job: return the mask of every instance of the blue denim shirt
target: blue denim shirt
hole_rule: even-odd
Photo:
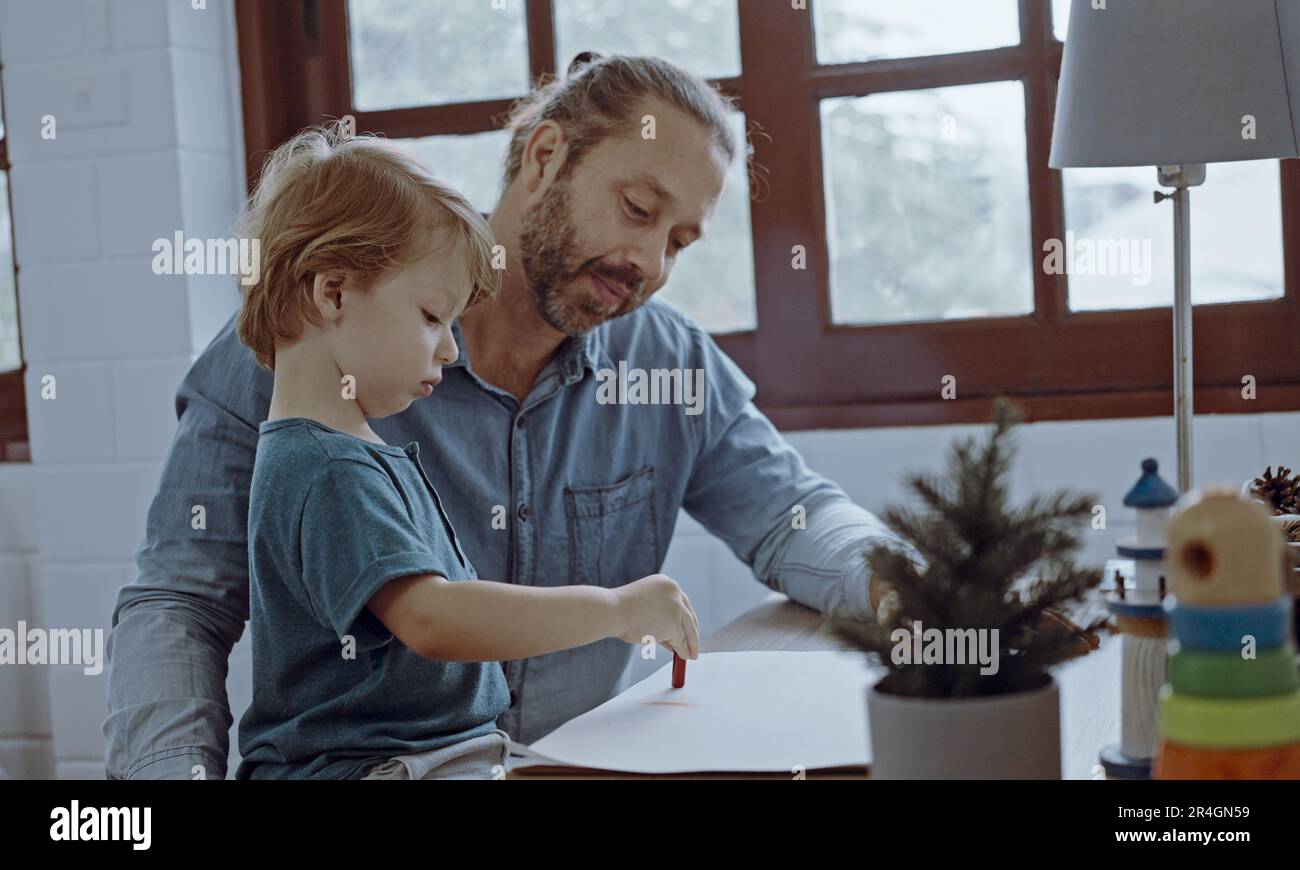
[[[862,553],[874,543],[896,541],[877,518],[851,503],[840,488],[812,471],[752,402],[755,386],[704,330],[666,303],[652,299],[643,308],[562,343],[522,402],[478,376],[455,327],[460,356],[432,396],[371,427],[391,445],[418,441],[429,474],[480,578],[537,586],[588,584],[615,587],[659,571],[682,508],[750,566],[759,581],[821,611],[868,615],[868,574]],[[120,590],[108,646],[110,660],[107,771],[111,777],[184,777],[201,764],[208,778],[224,776],[231,718],[225,687],[228,657],[249,616],[247,545],[248,499],[259,425],[267,416],[273,380],[238,339],[232,318],[193,365],[177,393],[178,426],[137,556],[139,579]],[[566,651],[504,663],[511,703],[497,726],[527,744],[611,697],[636,647],[613,638]],[[700,414],[682,405],[602,401],[621,362],[627,370],[698,369],[704,372]],[[206,529],[192,528],[195,505],[205,507]],[[806,522],[796,522],[795,505],[803,506]]]

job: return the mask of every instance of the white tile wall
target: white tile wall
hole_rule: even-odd
[[[115,399],[115,442],[119,459],[163,461],[176,429],[174,392],[192,363],[187,354],[182,357],[118,365],[113,370],[113,391]]]
[[[1261,443],[1264,456],[1268,457],[1266,464],[1276,465],[1280,462],[1293,469],[1300,467],[1300,458],[1295,454],[1300,453],[1300,415],[1292,414],[1264,414],[1259,416],[1261,431]]]
[[[161,463],[117,463],[102,465],[57,465],[45,468],[35,464],[38,475],[36,502],[39,553],[43,564],[71,561],[131,559],[143,535],[146,514],[157,484]]]
[[[228,35],[226,31],[213,23],[213,16],[219,17],[222,13],[222,0],[208,1],[203,9],[193,9],[193,2],[173,3],[167,5],[167,22],[172,45],[214,52],[221,52],[229,40],[225,39]]]
[[[100,253],[97,209],[95,205],[94,168],[90,165],[22,164],[16,156],[11,156],[11,205],[14,215],[15,252],[22,264],[63,263],[96,259]],[[6,79],[6,98],[10,90]]]
[[[43,264],[24,266],[19,288],[23,326],[24,354],[29,365],[57,362],[152,357],[175,357],[189,354],[191,347],[189,332],[152,328],[153,323],[183,323],[187,316],[187,282],[185,276],[153,276],[151,269],[151,254],[140,258],[66,265]]]
[[[37,538],[35,516],[32,507],[35,489],[34,477],[30,465],[15,463],[0,463],[0,554],[28,554],[35,555]]]
[[[26,38],[5,40],[4,44],[6,64],[32,60],[42,60],[76,55],[86,48],[86,24],[83,0],[45,0],[39,3],[7,3],[0,6],[0,32],[7,31],[16,35],[20,33]]]
[[[196,357],[211,341],[220,325],[224,324],[239,307],[241,299],[237,281],[230,277],[221,278],[210,276],[187,276],[185,286],[185,300],[188,308],[191,327],[189,336],[192,358]]]
[[[0,666],[0,778],[37,779],[51,777],[53,769],[51,750],[49,696],[45,667],[13,665]],[[37,626],[44,620],[33,580],[37,567],[33,535],[28,538],[26,523],[16,523],[7,530],[11,536],[4,537],[5,526],[0,522],[0,625],[16,632],[19,620]],[[0,467],[0,517],[13,516],[21,505],[16,503],[28,487],[16,471],[29,472],[29,467]]]
[[[53,742],[47,737],[30,739],[26,738],[0,738],[0,779],[30,780],[47,779],[53,777],[54,765],[51,747]]]
[[[41,624],[53,628],[104,629],[106,640],[118,589],[122,586],[123,564],[119,562],[99,563],[62,563],[43,567],[38,574],[43,602]]]
[[[106,776],[103,761],[99,759],[70,759],[63,761],[59,761],[55,766],[55,778],[61,780],[104,780]]]
[[[229,158],[211,154],[194,152],[181,154],[178,168],[183,208],[182,216],[187,236],[222,238],[231,237],[238,202],[229,181]],[[233,284],[231,277],[203,277],[207,283]]]
[[[152,255],[153,243],[159,239],[172,240],[177,229],[183,229],[180,189],[179,155],[174,151],[155,151],[144,154],[120,157],[99,161],[96,168],[99,179],[98,222],[104,253],[109,256],[139,257],[143,252]],[[151,189],[168,190],[168,195],[140,196],[138,191]],[[154,278],[151,270],[146,280]]]
[[[227,147],[230,121],[225,93],[226,58],[220,53],[182,49],[172,51],[173,86],[177,95],[177,131],[181,146],[221,152]],[[215,32],[210,26],[211,17],[201,23],[204,31]],[[196,14],[192,20],[199,22],[201,17]]]
[[[45,685],[43,667],[13,664],[0,666],[0,740],[38,738],[49,733],[48,693]],[[33,581],[35,560],[30,556],[3,554],[0,558],[0,626],[16,632],[19,620],[34,628],[44,623],[43,613],[34,593],[36,586]]]
[[[47,665],[52,723],[53,751],[58,761],[97,759],[102,767],[104,754],[104,739],[101,727],[107,715],[106,705],[108,668],[97,675],[86,675],[81,665],[60,665]]]
[[[111,460],[114,455],[114,424],[113,373],[109,367],[95,363],[44,364],[31,363],[25,374],[26,398],[32,459],[38,464],[99,462]],[[53,398],[43,398],[47,393],[45,385],[49,377]]]
[[[21,313],[28,381],[32,465],[0,469],[0,626],[43,616],[54,627],[108,627],[117,588],[135,577],[132,562],[174,426],[173,395],[194,354],[206,344],[238,302],[234,281],[155,276],[151,269],[153,241],[181,231],[189,238],[226,237],[244,184],[232,3],[212,0],[196,11],[189,0],[44,0],[0,4],[0,53],[5,59],[4,78]],[[0,765],[13,777],[103,778],[106,673],[87,677],[78,665],[0,669]],[[58,398],[40,400],[40,376],[49,372],[58,378]],[[55,116],[56,139],[41,138],[44,115]]]
[[[5,99],[10,128],[6,130],[14,165],[79,158],[88,159],[107,155],[130,154],[174,148],[177,142],[175,93],[172,84],[172,53],[166,49],[127,53],[100,50],[74,60],[60,60],[19,65],[8,54],[8,47],[23,37],[4,26],[6,52]],[[41,118],[49,113],[56,119],[56,138],[42,139]],[[5,13],[14,7],[38,4],[4,4]],[[41,38],[29,36],[30,41],[39,43]]]
[[[166,1],[162,0],[133,0],[127,3],[109,3],[110,17],[109,28],[113,45],[121,49],[133,49],[165,47],[176,42],[170,38]]]

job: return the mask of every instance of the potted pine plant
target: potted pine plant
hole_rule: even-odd
[[[1058,686],[1051,672],[1054,666],[1093,648],[1072,623],[1053,614],[1064,605],[1079,600],[1100,583],[1103,572],[1077,567],[1070,558],[1090,522],[1096,496],[1068,491],[1034,497],[1016,508],[1010,504],[1009,474],[1014,454],[1013,430],[1022,416],[1008,400],[998,399],[991,433],[981,445],[973,437],[953,444],[944,476],[911,474],[906,482],[923,507],[890,507],[882,517],[907,547],[876,546],[866,555],[873,577],[890,589],[876,621],[833,619],[838,633],[888,669],[867,694],[873,777],[891,779],[1061,778]],[[1087,633],[1100,628],[1105,619],[1085,628]]]

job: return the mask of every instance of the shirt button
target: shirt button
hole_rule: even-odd
[[[517,513],[520,519],[526,521],[528,520],[531,514],[530,508],[525,504],[519,506]]]
[[[516,419],[516,428],[522,430],[525,428],[525,420],[522,416]]]

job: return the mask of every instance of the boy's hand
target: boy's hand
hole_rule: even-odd
[[[623,631],[618,638],[628,643],[641,643],[646,636],[650,636],[676,654],[684,658],[697,659],[699,654],[699,629],[698,620],[686,595],[676,582],[666,575],[653,574],[614,590]]]

